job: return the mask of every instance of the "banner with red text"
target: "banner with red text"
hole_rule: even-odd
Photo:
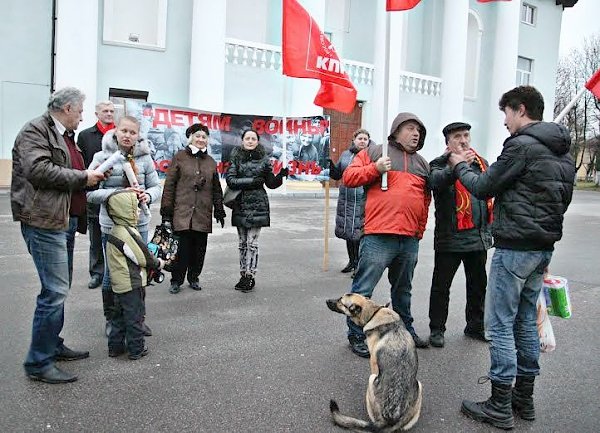
[[[330,125],[328,116],[296,117],[286,119],[286,127],[283,129],[283,118],[274,116],[216,113],[134,100],[126,100],[125,114],[136,117],[141,122],[140,135],[150,141],[153,157],[159,176],[164,177],[173,155],[187,145],[185,131],[190,124],[199,123],[206,125],[210,131],[208,151],[218,164],[218,170],[221,175],[225,173],[229,164],[229,158],[233,148],[241,145],[241,131],[246,128],[253,128],[259,133],[260,143],[264,146],[272,161],[274,173],[278,173],[286,161],[289,172],[288,180],[321,181],[329,179],[328,169],[324,169],[329,156]]]

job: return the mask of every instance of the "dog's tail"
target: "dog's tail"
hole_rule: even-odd
[[[332,417],[334,423],[340,427],[347,429],[353,430],[359,432],[381,432],[381,429],[371,422],[362,420],[345,415],[340,413],[338,405],[334,400],[330,400],[330,409]]]

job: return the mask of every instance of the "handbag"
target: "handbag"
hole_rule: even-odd
[[[235,201],[239,194],[240,194],[241,190],[234,190],[226,186],[223,196],[223,204],[229,208],[232,209],[234,206]]]

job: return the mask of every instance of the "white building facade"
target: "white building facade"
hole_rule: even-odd
[[[281,73],[282,0],[38,0],[7,0],[3,5],[1,36],[0,98],[0,186],[10,183],[11,150],[16,134],[26,121],[43,113],[51,90],[67,86],[79,87],[87,96],[81,129],[95,124],[94,105],[100,99],[135,97],[152,102],[217,112],[285,116],[321,115],[324,111],[312,103],[319,86],[318,81],[285,77]],[[472,123],[473,146],[491,161],[495,160],[507,135],[498,103],[501,94],[519,84],[533,84],[543,93],[546,103],[545,120],[552,120],[556,69],[563,7],[573,7],[575,0],[518,0],[484,3],[473,0],[424,0],[411,11],[386,13],[384,0],[298,0],[330,38],[359,94],[354,123],[369,130],[374,140],[381,143],[388,134],[390,122],[399,111],[412,111],[423,120],[429,132],[422,154],[428,161],[444,151],[442,127],[453,120]],[[336,136],[336,121],[332,121],[332,154],[346,147],[348,131]],[[389,39],[389,57],[385,53]]]

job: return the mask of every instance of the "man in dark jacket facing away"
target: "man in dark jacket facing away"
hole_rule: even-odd
[[[84,159],[85,167],[89,167],[93,159],[94,154],[102,150],[102,139],[105,133],[115,127],[114,122],[114,105],[110,100],[96,103],[96,109],[95,114],[98,120],[96,124],[80,132],[77,143],[81,150]],[[87,223],[90,243],[89,248],[89,268],[90,280],[88,284],[88,288],[93,289],[99,287],[102,282],[104,271],[104,260],[102,247],[101,232],[99,221],[100,204],[87,203]]]
[[[490,226],[492,215],[492,199],[480,200],[468,192],[448,165],[449,152],[447,147],[446,153],[430,162],[431,172],[428,181],[433,192],[435,204],[434,267],[431,289],[429,310],[430,326],[430,344],[435,347],[443,347],[447,320],[450,288],[457,269],[463,262],[466,279],[466,302],[465,315],[467,324],[464,333],[469,337],[485,341],[483,328],[484,314],[484,305],[487,280],[486,270],[487,250],[493,245]],[[458,146],[466,152],[467,163],[475,173],[483,173],[490,164],[471,148],[470,124],[462,122],[453,122],[444,127],[443,132],[447,146]]]
[[[550,262],[555,242],[561,239],[564,215],[571,200],[576,170],[569,151],[571,141],[569,131],[561,125],[541,121],[544,107],[543,96],[532,86],[520,86],[504,94],[499,101],[499,109],[505,113],[505,124],[511,135],[504,143],[502,152],[497,161],[481,174],[474,173],[466,162],[466,152],[457,146],[452,146],[449,162],[463,185],[479,199],[495,197],[492,232],[496,249],[492,260],[486,298],[485,321],[486,335],[491,338],[490,352],[491,366],[488,375],[492,385],[492,396],[485,402],[462,401],[462,412],[479,422],[486,422],[503,429],[511,429],[514,424],[511,406],[520,417],[526,420],[535,420],[533,400],[534,379],[539,373],[539,341],[536,324],[536,302],[543,283],[543,272]],[[511,384],[516,379],[514,390]]]

